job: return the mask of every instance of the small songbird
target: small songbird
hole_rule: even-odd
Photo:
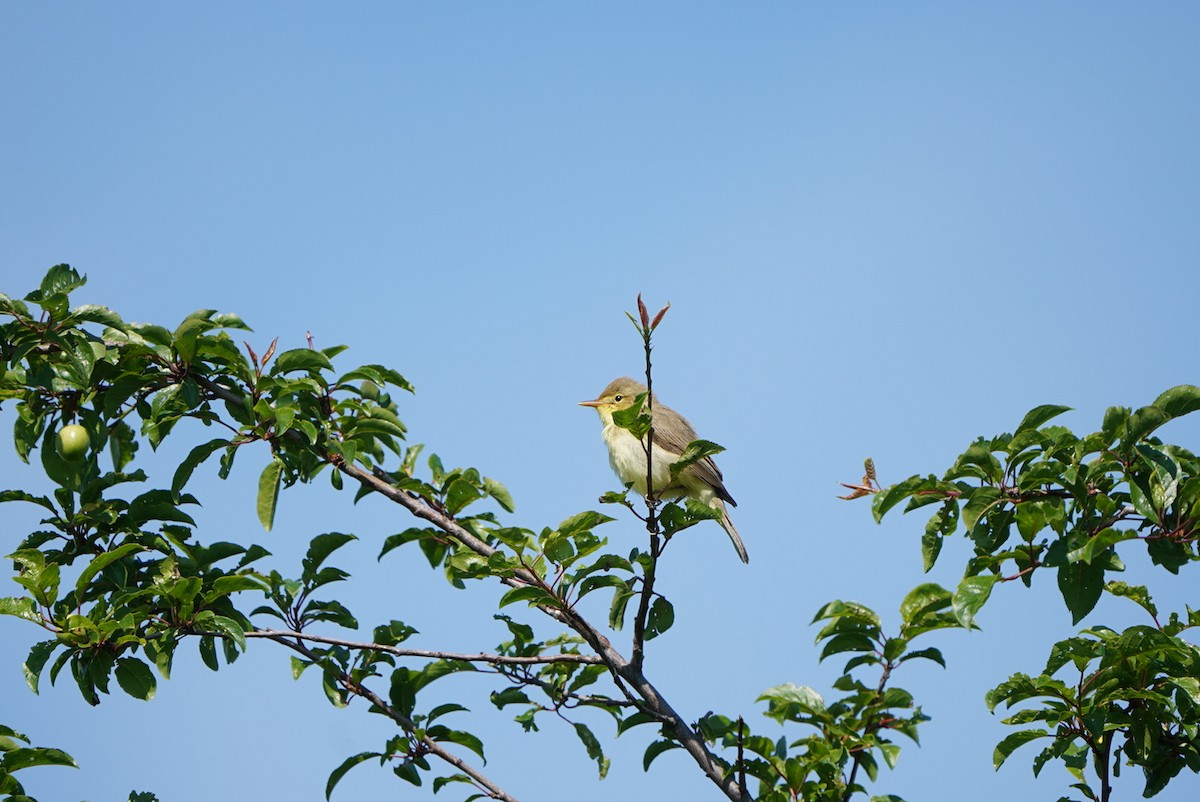
[[[728,534],[742,561],[748,563],[748,553],[728,514],[725,502],[736,507],[736,503],[725,487],[721,472],[709,456],[687,466],[672,480],[669,466],[679,459],[691,442],[698,439],[695,430],[683,416],[659,402],[656,396],[651,399],[653,427],[652,459],[654,468],[651,480],[655,495],[665,499],[692,498],[721,512],[720,523]],[[609,451],[610,463],[620,479],[642,495],[646,495],[647,465],[645,445],[629,431],[616,425],[612,413],[633,406],[638,395],[647,393],[647,387],[634,379],[623,377],[612,381],[595,400],[580,402],[581,406],[595,407],[604,426],[603,437]]]

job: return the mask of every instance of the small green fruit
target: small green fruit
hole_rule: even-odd
[[[63,459],[69,462],[77,462],[85,457],[90,447],[90,437],[87,431],[82,425],[72,424],[63,427],[56,435],[56,451]]]
[[[360,387],[360,392],[363,397],[368,399],[375,400],[379,399],[380,389],[372,380],[362,380]]]

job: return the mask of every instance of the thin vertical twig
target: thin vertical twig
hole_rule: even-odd
[[[849,802],[854,792],[854,787],[865,749],[860,747],[855,753],[851,770],[846,782],[846,791],[842,802]],[[884,690],[890,678],[891,673],[896,664],[889,660],[884,662],[882,673],[875,692],[875,698],[867,707],[873,706],[883,699]],[[864,723],[863,733],[864,737],[878,729],[878,722],[872,719]]]
[[[639,330],[642,336],[645,356],[645,371],[647,390],[644,408],[652,420],[643,442],[646,458],[646,491],[645,498],[648,512],[646,523],[650,536],[650,561],[644,572],[638,608],[635,617],[632,650],[632,663],[640,670],[644,660],[644,650],[645,630],[655,582],[657,560],[661,552],[657,511],[658,500],[654,492],[653,481],[653,445],[654,435],[651,350],[651,330],[646,309],[639,294],[638,301],[641,323]]]
[[[744,755],[745,731],[745,725],[743,716],[739,716],[738,721],[737,764],[739,790],[744,798],[748,795],[746,783],[746,771]]]

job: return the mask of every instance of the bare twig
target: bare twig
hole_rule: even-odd
[[[641,323],[640,331],[643,339],[645,362],[645,374],[647,389],[645,408],[652,421],[643,442],[646,458],[646,492],[645,497],[647,508],[646,527],[650,534],[650,562],[644,571],[640,596],[633,627],[632,660],[634,666],[640,669],[644,661],[645,630],[654,589],[657,560],[661,552],[659,537],[660,528],[657,516],[658,499],[653,488],[653,448],[654,442],[651,343],[652,328],[649,322],[648,312],[639,293],[637,299]],[[655,326],[661,317],[665,309],[656,318]]]

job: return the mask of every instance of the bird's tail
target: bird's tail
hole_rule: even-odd
[[[749,563],[749,558],[748,553],[744,544],[730,518],[724,503],[718,499],[713,499],[720,505],[721,517],[720,523],[728,534],[733,545],[743,563]]]

